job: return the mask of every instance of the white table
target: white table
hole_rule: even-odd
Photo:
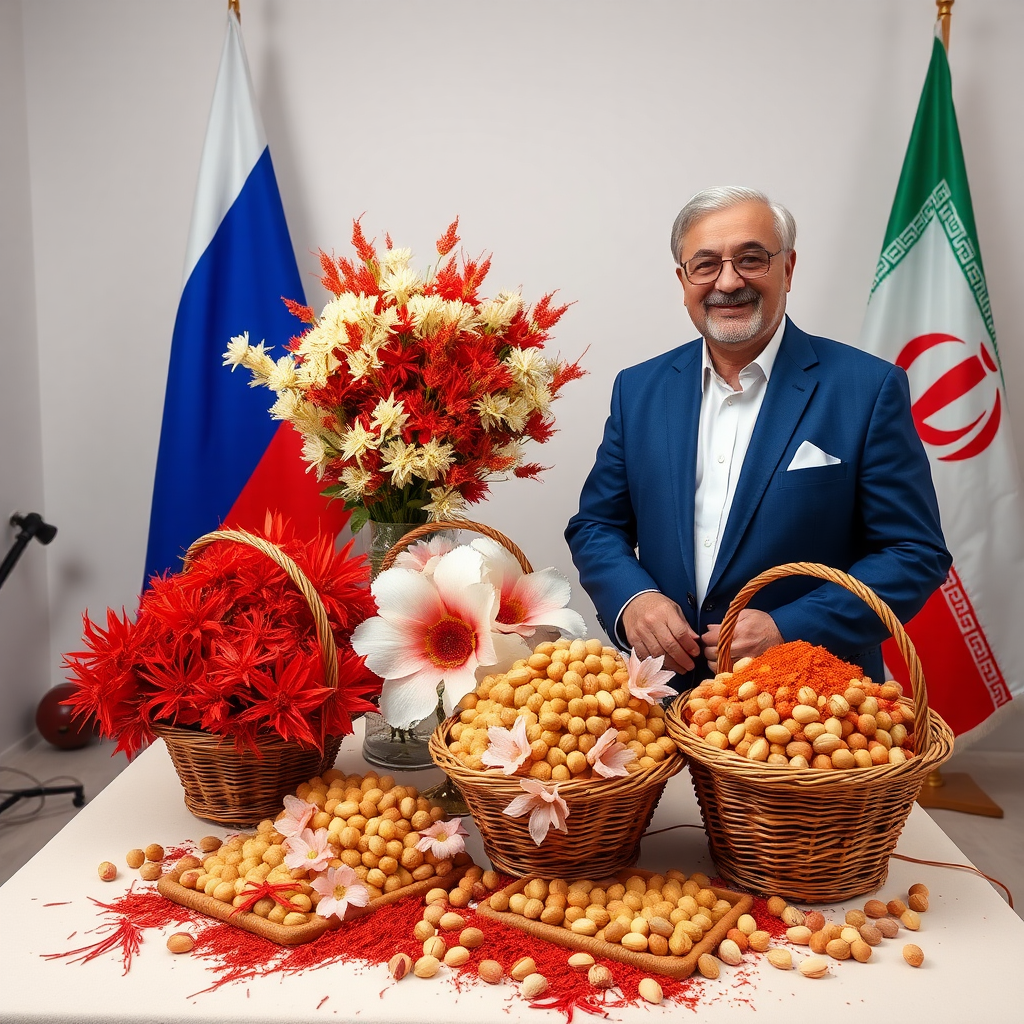
[[[392,982],[383,965],[336,964],[292,978],[273,974],[196,996],[215,979],[199,959],[167,953],[162,934],[146,931],[141,951],[124,977],[120,956],[110,954],[85,964],[41,958],[95,940],[83,934],[100,920],[88,896],[107,901],[124,892],[135,873],[123,867],[125,851],[157,841],[170,848],[218,830],[190,815],[163,744],[157,742],[86,806],[45,848],[0,889],[0,1022],[232,1022],[322,1020],[385,1022],[505,1022],[518,1019],[559,1021],[562,1015],[528,1008],[511,986],[472,985],[460,991],[442,977]],[[1024,1014],[1024,925],[987,882],[970,872],[920,866],[893,859],[883,898],[904,897],[910,884],[921,880],[931,888],[931,905],[918,932],[883,941],[868,964],[833,962],[831,976],[815,981],[772,968],[763,958],[747,955],[756,964],[745,972],[752,983],[735,990],[727,967],[718,982],[703,982],[705,1001],[699,1009],[702,1021],[819,1021],[835,1024],[899,1020],[900,1024],[1020,1020]],[[713,871],[702,829],[687,827],[646,839],[640,865],[653,870]],[[897,851],[921,859],[964,863],[967,859],[920,808],[914,807]],[[651,828],[701,822],[687,772],[670,781]],[[655,1022],[674,1020],[686,1012],[676,1004],[611,1009],[610,1020]],[[348,772],[364,772],[360,729],[344,741],[337,766]],[[915,971],[902,960],[901,949],[910,940],[925,950],[926,964]],[[97,880],[97,863],[109,859],[123,868],[118,880],[108,885]],[[434,770],[403,777],[422,788],[440,779]],[[485,864],[479,838],[471,826],[470,853]],[[844,909],[837,907],[825,916],[841,922]]]

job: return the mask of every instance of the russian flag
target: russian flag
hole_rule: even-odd
[[[183,553],[196,538],[224,524],[243,529],[261,528],[268,510],[283,512],[301,537],[321,531],[337,532],[348,518],[339,501],[329,505],[314,474],[306,472],[301,456],[301,436],[288,424],[271,420],[267,393],[222,366],[222,355],[230,338],[247,330],[254,342],[264,339],[277,357],[302,325],[284,308],[283,296],[303,303],[303,291],[242,42],[238,15],[231,9],[202,156],[187,249],[183,287],[174,327],[152,505],[145,575],[180,569]]]

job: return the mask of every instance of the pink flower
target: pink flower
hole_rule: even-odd
[[[465,850],[465,839],[469,834],[462,825],[462,819],[458,818],[451,821],[438,821],[428,828],[421,831],[421,837],[416,845],[416,849],[422,852],[430,851],[440,860],[448,860]]]
[[[530,811],[529,829],[531,837],[537,846],[541,845],[551,827],[567,833],[566,820],[569,814],[568,806],[565,801],[558,793],[557,783],[550,788],[536,779],[524,778],[520,784],[526,795],[517,797],[506,806],[503,813],[513,817],[520,817]]]
[[[617,731],[613,728],[609,728],[600,737],[587,754],[587,759],[597,773],[605,778],[622,777],[628,775],[627,765],[636,760],[636,753],[617,740]]]
[[[284,797],[285,814],[275,822],[274,827],[277,832],[286,838],[290,838],[299,835],[306,827],[313,814],[320,809],[316,806],[289,794]]]
[[[571,595],[570,583],[553,568],[525,574],[517,559],[503,546],[488,538],[478,538],[471,544],[485,556],[485,577],[500,594],[500,603],[495,617],[494,630],[505,633],[516,633],[525,637],[533,636],[537,626],[554,626],[564,634],[575,638],[586,636],[586,623],[580,614],[566,607]]]
[[[516,718],[511,730],[498,726],[491,726],[488,730],[489,747],[482,755],[483,764],[494,767],[500,767],[505,775],[511,776],[521,767],[530,756],[531,748],[527,735],[525,717],[519,714]]]
[[[432,575],[437,562],[442,556],[458,546],[458,542],[453,537],[442,534],[435,534],[426,539],[415,542],[398,554],[393,564],[394,568],[405,568],[416,571],[428,576]]]
[[[323,897],[316,906],[316,913],[324,917],[337,916],[340,920],[344,920],[349,905],[363,907],[367,905],[369,897],[368,891],[364,885],[360,883],[358,877],[353,869],[344,865],[337,868],[328,868],[325,873],[318,876],[310,882],[311,887]]]
[[[284,845],[286,853],[284,863],[290,869],[305,869],[315,871],[325,870],[333,856],[333,852],[328,843],[328,831],[325,827],[315,831],[305,827],[299,834],[286,839]]]
[[[662,670],[664,655],[657,657],[647,657],[641,662],[637,656],[635,650],[631,650],[628,666],[628,689],[633,696],[652,704],[667,696],[674,696],[677,691],[667,684],[675,674],[669,670]]]
[[[495,654],[491,633],[495,594],[493,587],[482,579],[482,555],[462,545],[438,558],[432,578],[408,569],[392,568],[380,574],[371,586],[379,614],[361,623],[352,634],[351,645],[358,654],[365,656],[367,667],[384,679],[380,702],[380,712],[391,726],[404,729],[432,713],[437,705],[438,688],[443,685],[444,710],[449,715],[457,703],[475,687],[477,666],[494,664]]]

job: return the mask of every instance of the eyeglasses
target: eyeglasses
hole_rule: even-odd
[[[693,284],[708,284],[716,281],[721,273],[725,262],[731,263],[736,274],[745,280],[754,279],[767,275],[773,257],[780,254],[783,248],[772,254],[762,247],[753,247],[731,258],[724,258],[717,254],[706,253],[697,255],[681,265],[688,281]]]

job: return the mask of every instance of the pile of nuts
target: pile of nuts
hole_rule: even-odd
[[[675,742],[667,735],[662,707],[633,696],[627,687],[628,670],[619,651],[596,640],[561,640],[539,644],[530,658],[517,661],[508,672],[486,676],[475,692],[462,699],[459,720],[451,727],[449,749],[468,769],[485,769],[482,756],[489,746],[488,729],[493,726],[512,728],[517,716],[525,716],[531,757],[516,773],[544,781],[561,782],[594,776],[586,754],[609,728],[617,730],[619,740],[634,752],[637,758],[626,766],[631,772],[649,768],[676,752]]]
[[[898,702],[903,690],[895,680],[879,685],[868,678],[852,679],[843,692],[821,693],[813,684],[791,687],[778,681],[769,665],[760,665],[760,659],[743,658],[737,662],[732,673],[721,673],[692,690],[682,714],[691,732],[709,744],[753,761],[796,768],[849,769],[901,764],[913,756],[912,715]]]
[[[590,937],[622,946],[628,950],[660,956],[685,956],[713,925],[732,909],[732,903],[715,895],[706,876],[697,873],[689,877],[675,869],[661,875],[645,876],[637,874],[605,887],[587,879],[530,879],[522,891],[509,896],[498,892],[489,899],[492,908],[565,929],[575,935]]]
[[[420,881],[449,874],[454,868],[471,862],[467,853],[458,854],[453,860],[440,860],[430,851],[418,851],[415,846],[421,837],[420,832],[446,816],[443,808],[433,804],[413,787],[396,785],[391,776],[348,775],[334,768],[298,787],[295,796],[318,807],[307,826],[314,831],[326,827],[334,855],[330,867],[350,866],[368,890],[370,900]],[[277,832],[271,819],[260,823],[255,834],[233,836],[201,859],[185,858],[179,862],[181,885],[238,907],[247,902],[246,892],[260,885],[294,884],[294,888],[279,894],[297,909],[289,910],[268,896],[257,901],[251,911],[277,924],[292,925],[307,924],[322,896],[310,887],[308,875],[303,869],[290,870],[285,864],[284,836]]]
[[[162,864],[165,854],[164,848],[159,844],[153,843],[144,848],[133,848],[127,852],[125,859],[129,868],[138,870],[141,878],[145,881],[154,881],[160,878],[163,872]],[[103,861],[98,867],[98,875],[102,881],[113,881],[118,875],[118,868],[113,862]]]
[[[916,932],[921,928],[921,914],[928,909],[928,888],[922,882],[910,886],[907,900],[893,899],[885,903],[878,899],[868,899],[862,910],[853,909],[846,912],[843,924],[827,921],[818,910],[801,911],[780,897],[771,897],[767,902],[768,911],[787,925],[785,937],[793,946],[806,947],[814,954],[795,965],[791,949],[779,946],[755,945],[754,941],[756,933],[749,936],[747,946],[730,940],[736,938],[731,931],[719,948],[719,958],[728,963],[739,963],[747,948],[766,953],[769,963],[778,969],[789,970],[795,966],[805,976],[817,978],[829,972],[829,960],[867,962],[884,938],[895,938],[901,927]],[[903,946],[902,956],[910,966],[919,967],[924,961],[923,951],[915,943]],[[735,945],[740,951],[736,960]]]

